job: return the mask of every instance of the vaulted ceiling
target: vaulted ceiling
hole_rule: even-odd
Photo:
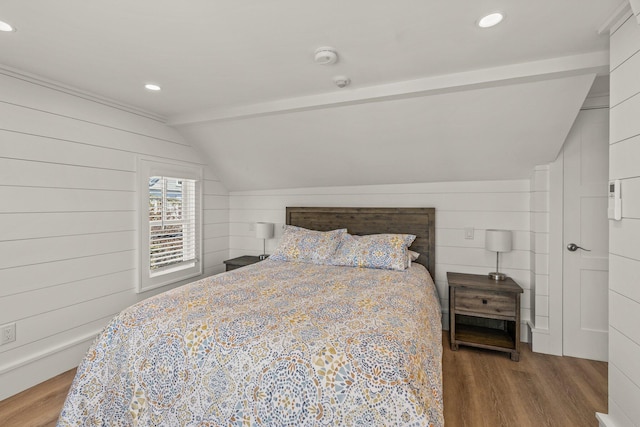
[[[596,76],[608,72],[608,34],[598,31],[621,12],[622,0],[555,0],[523,1],[357,0],[350,1],[248,0],[220,1],[120,0],[4,0],[0,17],[19,29],[8,36],[0,33],[0,64],[43,77],[149,113],[175,127],[206,156],[229,190],[315,186],[522,178],[528,176],[533,166],[554,160]],[[340,56],[335,65],[319,65],[313,62],[314,50],[321,46],[333,46]],[[481,30],[475,23],[482,15],[499,9],[506,19],[496,27]],[[338,75],[349,76],[352,84],[340,90],[331,80]],[[163,86],[156,94],[142,88],[149,81]]]

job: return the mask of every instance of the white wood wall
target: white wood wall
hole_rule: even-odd
[[[632,15],[618,28],[612,31],[610,39],[611,52],[610,147],[610,179],[622,179],[622,221],[610,221],[610,297],[609,392],[609,415],[606,419],[606,426],[640,426],[640,231],[640,25]]]
[[[535,336],[536,332],[541,334],[548,333],[549,327],[549,216],[550,209],[549,192],[549,165],[543,165],[535,168],[532,174],[531,181],[531,269],[532,297],[533,301],[531,316],[535,327],[533,343],[536,343]]]
[[[262,240],[256,239],[252,226],[257,220],[276,223],[276,236],[267,243],[267,254],[274,249],[281,235],[287,206],[405,207],[436,207],[436,273],[435,277],[444,313],[444,326],[448,329],[448,289],[446,279],[446,271],[485,274],[495,269],[495,253],[484,250],[484,231],[489,228],[509,229],[513,231],[513,251],[501,255],[501,268],[525,289],[522,301],[522,314],[523,326],[530,318],[530,258],[531,254],[530,211],[530,180],[501,181],[459,182],[341,187],[290,189],[285,190],[230,192],[230,256],[262,253]],[[475,239],[469,240],[464,239],[464,230],[467,226],[475,229]],[[526,327],[522,327],[522,340],[527,340],[528,332]]]
[[[136,156],[142,154],[200,164],[202,157],[172,129],[157,121],[94,101],[41,85],[12,73],[0,71],[0,325],[16,322],[17,341],[0,347],[0,400],[77,365],[96,333],[120,310],[167,287],[139,295],[134,291],[137,278],[136,261]],[[207,275],[223,271],[222,261],[228,257],[228,193],[210,170],[206,169],[204,191],[204,268]]]

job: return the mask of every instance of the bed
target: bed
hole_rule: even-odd
[[[351,234],[410,233],[417,236],[411,247],[422,255],[407,270],[399,271],[268,260],[192,283],[140,302],[117,315],[93,343],[78,369],[57,425],[62,426],[124,425],[259,426],[372,426],[376,425],[443,426],[441,314],[435,286],[426,268],[434,275],[435,261],[434,208],[287,208],[286,222],[290,225],[325,231],[346,227]]]

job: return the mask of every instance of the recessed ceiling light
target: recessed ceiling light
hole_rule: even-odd
[[[16,31],[14,27],[7,23],[3,21],[0,21],[0,31],[7,32],[12,32]]]
[[[498,24],[504,19],[504,15],[503,14],[499,12],[495,12],[487,15],[481,18],[478,22],[478,26],[482,28],[487,28],[492,27]]]
[[[148,90],[153,91],[160,91],[161,89],[162,88],[158,85],[149,83],[150,84],[145,84],[145,88]]]

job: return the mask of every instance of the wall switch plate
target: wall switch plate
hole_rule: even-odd
[[[16,326],[15,322],[10,324],[7,324],[0,327],[0,345],[7,344],[16,341]]]
[[[466,227],[464,230],[465,239],[473,240],[474,238],[474,228],[470,227]]]

